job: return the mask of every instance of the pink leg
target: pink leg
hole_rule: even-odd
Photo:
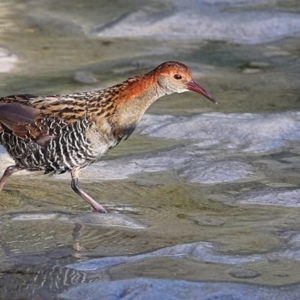
[[[0,181],[0,190],[1,192],[6,182],[10,176],[14,173],[18,171],[23,170],[23,168],[15,165],[14,165],[7,167]]]
[[[89,204],[93,207],[94,210],[100,213],[105,213],[107,212],[103,206],[97,202],[91,197],[86,193],[79,187],[78,178],[72,178],[71,185],[72,189],[80,196]]]

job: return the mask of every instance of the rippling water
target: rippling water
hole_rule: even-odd
[[[202,299],[229,297],[240,299],[267,299],[299,299],[299,237],[300,169],[299,58],[300,9],[298,0],[248,0],[133,1],[89,1],[4,2],[0,4],[0,87],[2,95],[19,93],[52,94],[103,88],[150,70],[165,60],[179,60],[190,66],[197,80],[219,100],[217,106],[193,93],[168,96],[160,100],[151,107],[132,137],[111,151],[107,157],[83,171],[81,184],[111,212],[105,216],[91,213],[85,203],[71,191],[69,175],[51,177],[22,174],[13,176],[0,195],[0,271],[0,296],[5,299],[57,299],[80,299],[83,292],[89,300],[95,295],[101,295],[102,299],[121,299],[129,286],[148,299],[161,297],[159,289],[166,299],[182,299],[181,295],[203,295]],[[2,170],[12,162],[2,149],[0,165]],[[114,298],[107,291],[115,291]]]

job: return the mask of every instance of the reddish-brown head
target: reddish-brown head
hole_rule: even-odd
[[[212,96],[202,87],[194,80],[191,72],[189,68],[183,64],[175,61],[168,61],[158,66],[154,71],[157,77],[158,84],[165,90],[166,94],[179,93],[185,92],[190,90],[198,93],[202,95],[211,101],[216,104],[217,102],[213,96]]]

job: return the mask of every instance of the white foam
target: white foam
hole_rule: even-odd
[[[238,148],[244,151],[259,152],[265,152],[280,148],[288,144],[288,142],[295,140],[300,140],[300,113],[296,112],[287,112],[289,113],[271,114],[235,114],[207,113],[199,114],[192,117],[163,116],[149,115],[145,115],[141,122],[141,126],[137,129],[140,133],[155,137],[183,139],[190,139],[195,141],[198,145],[213,144],[219,144],[228,149],[234,149]]]
[[[249,8],[248,10],[238,11],[228,11],[222,6],[217,10],[218,6],[214,5],[206,5],[206,6],[194,4],[189,7],[178,7],[171,10],[162,11],[158,13],[147,7],[119,16],[116,20],[100,26],[92,30],[92,33],[101,37],[115,37],[119,38],[130,37],[164,39],[225,40],[248,44],[262,43],[277,40],[287,36],[290,36],[300,31],[300,19],[299,14],[282,12],[278,10],[270,11],[260,11]],[[237,3],[230,3],[226,2],[232,6]]]
[[[125,179],[132,175],[143,172],[149,173],[163,171],[170,169],[176,169],[184,167],[188,163],[189,157],[183,153],[180,155],[176,149],[172,151],[168,151],[158,154],[154,153],[154,154],[137,158],[135,157],[130,157],[122,158],[106,161],[101,161],[89,167],[87,172],[83,172],[81,178],[103,180],[118,180]]]
[[[105,161],[101,161],[89,167],[87,171],[82,173],[81,178],[85,179],[102,180],[120,180],[125,179],[133,175],[144,172],[144,173],[159,172],[169,170],[176,171],[178,175],[189,182],[195,183],[208,184],[221,183],[252,178],[255,173],[255,168],[249,164],[241,161],[230,159],[219,159],[224,154],[217,151],[213,154],[209,151],[205,151],[199,155],[198,151],[196,156],[193,151],[189,152],[187,146],[179,149],[144,155],[140,155],[139,158],[132,157],[128,157]]]
[[[226,161],[208,162],[199,160],[198,162],[191,164],[189,168],[183,172],[183,176],[190,182],[195,183],[212,184],[228,182],[248,178],[254,176],[254,168],[250,165],[242,162],[236,161]]]
[[[18,61],[18,59],[16,55],[12,53],[8,50],[0,47],[0,73],[6,73],[12,71],[12,70],[15,66],[15,65]]]
[[[292,207],[300,207],[300,190],[298,189],[291,190],[292,189],[276,189],[272,191],[254,191],[247,195],[239,197],[239,202],[245,204],[273,205],[277,206]]]

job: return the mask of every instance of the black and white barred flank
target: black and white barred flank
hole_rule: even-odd
[[[44,147],[31,140],[22,139],[7,131],[0,133],[0,142],[5,148],[11,157],[15,160],[16,164],[32,171],[44,170],[45,174],[52,172],[59,174],[72,170],[73,168],[80,167],[82,168],[88,165],[97,159],[97,157],[94,153],[90,142],[86,136],[86,131],[91,125],[86,118],[66,126],[64,122],[57,122],[57,120],[49,119],[43,120],[44,125],[47,125],[48,134],[54,137],[49,140]]]

